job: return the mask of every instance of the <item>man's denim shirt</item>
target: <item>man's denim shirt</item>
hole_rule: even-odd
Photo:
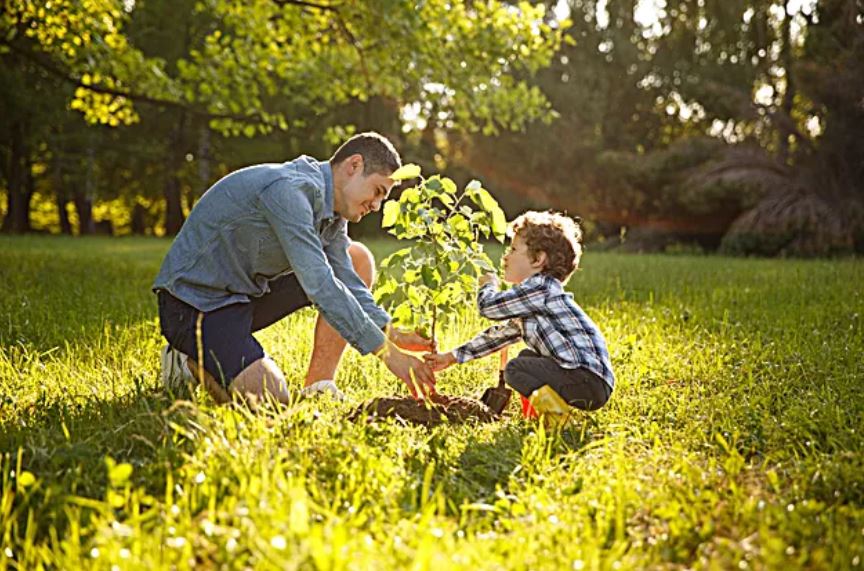
[[[153,286],[154,291],[163,289],[202,312],[208,312],[235,303],[246,303],[269,292],[268,281],[294,271],[303,290],[331,325],[354,347],[364,355],[385,343],[383,329],[391,317],[376,304],[370,292],[353,268],[348,251],[347,220],[334,214],[334,194],[332,170],[330,164],[302,156],[284,164],[265,164],[248,167],[229,174],[209,189],[196,204],[168,252]]]

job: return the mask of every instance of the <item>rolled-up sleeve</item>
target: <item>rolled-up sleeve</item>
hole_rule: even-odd
[[[385,336],[378,324],[367,314],[348,286],[338,278],[325,253],[323,245],[315,229],[313,210],[308,197],[309,193],[303,191],[302,185],[312,183],[287,179],[275,181],[259,195],[262,210],[266,219],[272,227],[288,260],[302,288],[327,321],[345,340],[362,354],[370,353],[385,343]],[[309,189],[312,194],[317,190]]]
[[[384,329],[390,322],[392,318],[388,313],[375,303],[374,299],[369,289],[356,272],[348,252],[350,240],[344,232],[340,232],[336,238],[325,248],[325,253],[330,262],[336,278],[346,286],[365,312],[380,329]]]

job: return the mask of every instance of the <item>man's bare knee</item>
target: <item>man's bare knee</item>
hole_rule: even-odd
[[[276,363],[268,357],[264,357],[250,364],[234,378],[230,385],[230,391],[253,405],[260,401],[272,398],[285,404],[291,400],[284,375]]]
[[[351,258],[353,267],[364,282],[369,288],[374,283],[375,277],[375,261],[374,256],[370,250],[365,245],[360,242],[352,241],[349,247],[348,252]]]

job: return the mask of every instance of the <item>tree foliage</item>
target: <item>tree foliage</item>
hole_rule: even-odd
[[[423,178],[417,165],[406,165],[391,176],[396,180],[420,178],[418,184],[402,191],[400,199],[385,203],[382,227],[399,240],[412,240],[412,244],[397,251],[382,261],[376,292],[377,301],[391,313],[395,322],[412,330],[420,330],[434,338],[439,328],[446,327],[464,305],[472,302],[478,278],[482,273],[495,271],[479,239],[493,238],[503,243],[506,230],[506,219],[496,200],[478,181],[472,181],[460,192],[454,181],[439,175]]]
[[[87,168],[93,197],[105,198],[118,195],[116,171],[124,173],[119,180],[149,182],[118,187],[127,204],[163,204],[166,232],[175,233],[183,222],[184,198],[192,199],[211,182],[205,174],[237,166],[238,146],[208,137],[210,132],[256,139],[256,143],[238,150],[265,149],[250,161],[283,160],[286,155],[332,148],[359,125],[378,129],[367,110],[384,109],[399,121],[399,108],[412,103],[417,120],[464,131],[518,129],[533,120],[553,117],[547,98],[531,82],[534,74],[548,64],[560,44],[561,28],[545,20],[543,8],[526,3],[425,1],[420,3],[383,0],[342,2],[274,0],[239,2],[224,0],[63,0],[55,1],[9,0],[0,14],[0,67],[22,78],[12,84],[15,97],[27,102],[26,87],[40,80],[62,100],[53,107],[62,113],[80,114],[93,129],[80,137],[74,124],[63,120],[68,137],[86,141],[90,150],[104,149]],[[38,116],[24,125],[17,121],[19,132],[34,133],[31,145],[11,144],[13,137],[3,137],[2,152],[16,156],[14,174],[15,198],[24,193],[23,172],[55,152],[47,138],[39,136]],[[26,116],[26,109],[19,105],[10,117]],[[198,167],[199,177],[189,176],[190,167]],[[352,116],[358,104],[368,112]]]
[[[645,18],[643,7],[651,2],[573,0],[568,3],[573,24],[567,31],[562,49],[552,66],[540,73],[538,82],[562,118],[548,127],[530,125],[525,136],[505,132],[494,137],[463,136],[459,145],[466,164],[501,189],[502,201],[516,203],[508,191],[537,206],[552,206],[579,212],[608,234],[617,234],[620,226],[637,227],[691,237],[702,235],[715,246],[734,221],[765,198],[767,214],[779,192],[801,197],[816,195],[808,204],[822,203],[842,227],[861,227],[860,203],[864,146],[861,142],[862,112],[860,101],[864,79],[864,16],[859,3],[842,0],[794,3],[777,0],[673,0],[654,4],[653,18]],[[753,220],[772,220],[775,214],[749,217]],[[835,251],[836,242],[826,245],[824,252]],[[805,206],[783,212],[813,211]],[[842,210],[860,212],[848,217]]]
[[[339,3],[262,0],[238,3],[232,0],[201,0],[193,8],[199,26],[182,55],[169,63],[162,54],[149,52],[131,42],[127,32],[139,12],[147,10],[148,1],[95,0],[43,2],[13,0],[0,20],[4,51],[29,59],[77,86],[71,104],[91,122],[115,126],[138,122],[137,102],[185,109],[210,118],[212,128],[229,135],[253,135],[304,123],[296,117],[298,110],[325,111],[352,100],[383,96],[403,103],[434,99],[435,115],[427,118],[474,131],[484,126],[518,128],[534,118],[549,116],[548,103],[540,91],[514,74],[532,74],[547,65],[560,42],[560,31],[543,20],[544,8],[521,2],[516,8],[499,2],[394,2],[390,0]],[[431,108],[421,105],[420,113],[430,114]],[[438,90],[425,89],[428,84],[440,85]]]

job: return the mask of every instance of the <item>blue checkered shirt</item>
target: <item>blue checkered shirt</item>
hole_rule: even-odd
[[[610,388],[614,387],[615,379],[605,341],[597,326],[573,299],[572,294],[565,292],[560,281],[546,274],[535,274],[507,291],[497,291],[496,284],[489,283],[480,288],[478,295],[478,306],[481,315],[492,320],[508,320],[503,324],[492,326],[453,351],[457,362],[462,363],[490,354],[521,339],[533,350],[539,354],[551,358],[564,369],[586,368],[603,378]]]

